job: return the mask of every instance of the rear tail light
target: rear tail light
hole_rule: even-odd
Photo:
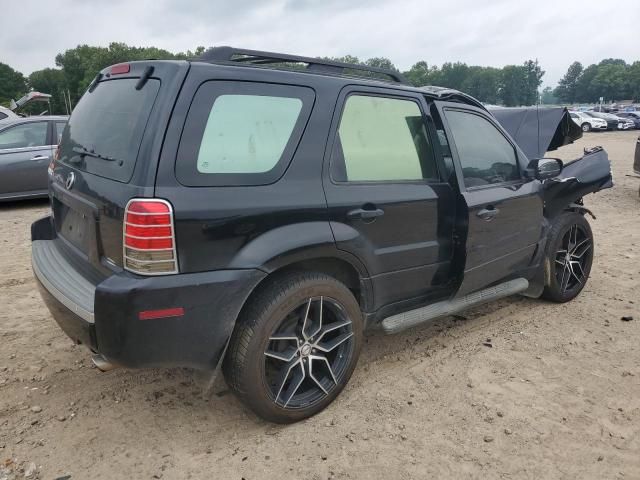
[[[158,199],[131,199],[125,209],[123,228],[123,261],[125,269],[138,274],[147,275],[160,275],[178,273],[173,216],[172,207],[167,201]]]
[[[48,169],[48,173],[49,175],[53,175],[54,168],[55,166],[55,162],[59,160],[60,154],[60,144],[58,144],[53,156],[49,164]]]

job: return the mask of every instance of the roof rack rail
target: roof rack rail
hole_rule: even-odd
[[[410,85],[407,79],[400,73],[392,70],[357,64],[344,63],[321,59],[294,55],[236,48],[228,46],[211,47],[196,60],[206,62],[229,62],[256,65],[283,64],[306,64],[305,70],[314,73],[324,73],[338,75],[345,75],[345,71],[351,71],[372,73],[387,77],[390,81],[406,85]],[[370,77],[380,80],[385,80],[384,78]]]

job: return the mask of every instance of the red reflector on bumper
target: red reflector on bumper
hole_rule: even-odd
[[[156,310],[152,310],[144,311],[139,312],[139,320],[149,320],[162,318],[179,317],[184,315],[184,308],[180,307],[175,308],[163,309]]]

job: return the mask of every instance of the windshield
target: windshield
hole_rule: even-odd
[[[87,91],[76,106],[62,135],[59,160],[76,168],[101,176],[122,182],[129,181],[134,169],[143,134],[160,86],[160,80],[150,79],[141,90],[134,89],[139,79],[120,79],[100,82],[93,91]]]

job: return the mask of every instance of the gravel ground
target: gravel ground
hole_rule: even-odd
[[[0,206],[0,429],[0,478],[81,479],[243,479],[295,478],[318,479],[501,478],[640,479],[640,200],[638,196],[639,179],[629,177],[637,132],[589,133],[582,140],[557,152],[565,159],[576,157],[584,146],[603,145],[612,159],[616,187],[585,199],[598,220],[591,220],[596,239],[596,256],[590,281],[580,296],[564,306],[520,297],[504,300],[390,338],[377,334],[368,336],[361,360],[349,385],[332,406],[312,419],[290,426],[273,426],[253,417],[218,380],[214,395],[204,396],[196,375],[184,369],[100,372],[92,367],[86,350],[73,346],[53,321],[37,294],[30,267],[29,223],[47,213],[46,202],[25,202]],[[483,345],[489,338],[492,348]]]

